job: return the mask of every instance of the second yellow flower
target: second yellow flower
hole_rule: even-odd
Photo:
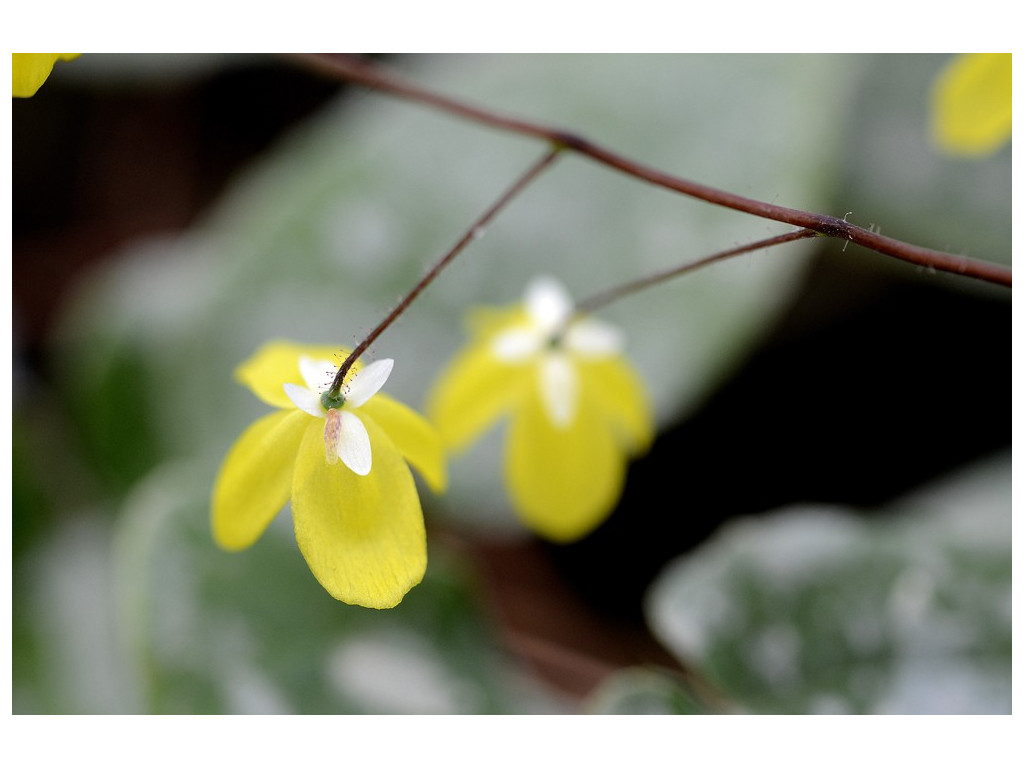
[[[549,540],[566,543],[584,536],[600,524],[613,509],[621,493],[628,459],[647,450],[653,438],[652,416],[640,381],[622,354],[623,338],[617,328],[592,317],[574,317],[573,303],[564,288],[553,279],[542,276],[528,285],[522,304],[511,308],[478,310],[471,322],[472,343],[445,369],[428,402],[427,412],[450,449],[461,450],[501,418],[509,417],[505,457],[505,479],[514,507],[527,526]]]

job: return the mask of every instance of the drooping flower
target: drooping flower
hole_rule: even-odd
[[[588,534],[610,514],[620,496],[629,458],[646,451],[653,437],[652,417],[641,383],[622,355],[623,337],[617,328],[592,317],[574,317],[573,304],[565,289],[552,278],[536,278],[526,289],[523,304],[512,308],[481,310],[474,318],[471,342],[441,375],[430,396],[427,411],[448,447],[460,451],[502,417],[509,417],[504,460],[505,482],[515,509],[528,527],[549,540],[566,543]]]
[[[950,154],[968,156],[984,156],[995,152],[1009,140],[1012,128],[1012,58],[1010,53],[972,53],[955,56],[933,85],[931,101],[931,128],[933,140],[939,149]]]
[[[12,53],[12,62],[13,97],[31,97],[36,93],[49,76],[55,63],[59,59],[69,61],[78,57],[80,53]]]
[[[321,402],[337,369],[335,348],[297,345],[289,342],[271,342],[236,369],[236,377],[264,402],[279,409],[253,423],[232,446],[218,474],[212,497],[212,526],[214,539],[223,549],[242,550],[255,542],[290,498],[296,541],[314,576],[333,597],[347,603],[376,608],[392,608],[424,577],[427,559],[425,529],[419,497],[407,462],[417,469],[433,490],[442,492],[446,484],[446,470],[439,436],[425,419],[404,405],[379,392],[391,372],[393,360],[379,360],[362,367],[357,363],[348,374],[339,400]]]

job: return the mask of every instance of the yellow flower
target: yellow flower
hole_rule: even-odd
[[[591,531],[609,515],[621,493],[628,459],[646,450],[653,438],[652,417],[640,382],[622,355],[623,339],[617,328],[591,317],[573,317],[573,303],[563,287],[551,278],[537,278],[526,288],[523,305],[501,310],[483,310],[476,316],[471,344],[446,369],[432,391],[427,410],[449,448],[462,449],[503,416],[510,416],[505,455],[505,480],[514,506],[526,525],[541,535],[558,543],[576,540]]]
[[[335,349],[272,341],[236,370],[236,377],[266,403],[279,409],[253,423],[231,448],[219,472],[212,496],[212,525],[215,541],[226,550],[240,550],[254,543],[290,498],[296,541],[313,575],[332,596],[347,603],[376,608],[392,608],[422,579],[427,564],[426,538],[420,501],[407,462],[413,465],[436,492],[446,486],[446,472],[440,440],[432,427],[413,410],[379,392],[389,375],[394,361],[380,360],[361,368],[357,363],[347,377],[341,404],[326,410],[320,396],[328,389],[336,369]]]
[[[70,61],[78,57],[79,53],[12,53],[12,65],[13,97],[32,97],[46,80],[50,74],[55,62],[59,59]]]
[[[970,156],[981,156],[993,153],[1009,140],[1012,128],[1012,56],[1008,53],[974,53],[957,55],[935,81],[932,91],[931,127],[934,142],[941,150],[951,154]]]

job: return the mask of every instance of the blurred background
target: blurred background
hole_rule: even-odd
[[[253,548],[233,555],[216,549],[207,530],[212,479],[235,437],[266,408],[231,378],[234,367],[270,338],[353,346],[545,147],[313,74],[285,56],[89,54],[58,65],[37,96],[13,101],[13,708],[16,713],[1001,713],[1010,711],[1010,290],[916,268],[836,241],[806,242],[739,257],[612,305],[601,315],[625,328],[630,358],[649,386],[660,432],[652,451],[632,465],[623,499],[608,521],[581,542],[555,546],[531,536],[514,518],[501,483],[501,428],[451,464],[452,488],[442,499],[421,488],[431,547],[427,578],[395,610],[378,612],[337,603],[319,587],[296,549],[287,509]],[[840,216],[912,243],[1010,264],[1011,148],[979,161],[942,157],[928,145],[927,93],[949,57],[940,55],[436,56],[380,57],[426,87],[510,114],[568,128],[646,165],[760,200]],[[535,181],[377,343],[371,353],[397,359],[387,392],[419,409],[434,378],[463,343],[462,318],[473,305],[512,303],[537,272],[555,274],[578,298],[644,274],[787,229],[657,189],[570,155]]]

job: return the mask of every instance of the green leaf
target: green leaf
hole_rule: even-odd
[[[707,703],[679,676],[658,670],[637,667],[625,669],[609,676],[588,698],[584,711],[593,714],[636,715],[682,715],[715,714],[714,709]]]
[[[1007,457],[973,469],[867,516],[845,509],[814,507],[791,508],[729,524],[699,550],[672,563],[653,586],[647,600],[648,621],[656,634],[687,666],[696,669],[740,708],[763,713],[1001,713],[1010,711],[1011,622],[1010,463]]]

